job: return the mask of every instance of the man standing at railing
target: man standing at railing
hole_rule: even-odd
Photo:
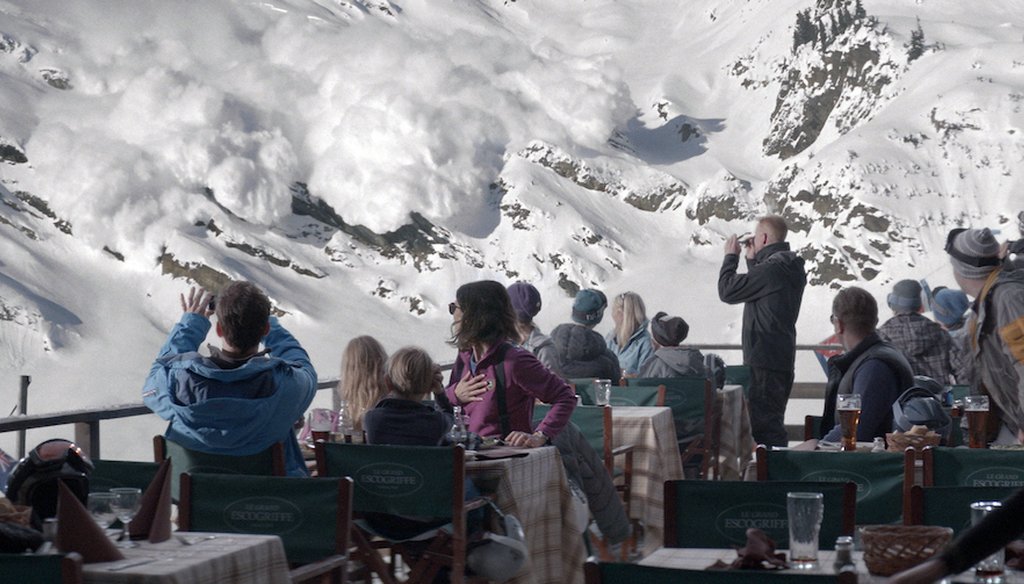
[[[151,369],[143,389],[143,401],[155,413],[170,422],[165,437],[188,449],[217,454],[249,455],[263,451],[278,442],[283,442],[287,474],[305,477],[306,469],[293,429],[294,422],[302,417],[316,393],[317,376],[308,355],[295,338],[270,315],[271,302],[258,287],[249,282],[232,282],[217,295],[215,310],[213,294],[193,287],[187,298],[181,294],[182,317],[172,330]],[[210,356],[199,355],[198,350],[211,327],[209,316],[217,315],[216,334],[223,340],[220,349],[208,344]],[[261,340],[265,348],[259,351]]]
[[[770,215],[759,218],[756,224],[754,235],[742,243],[746,247],[747,273],[737,274],[741,242],[737,236],[730,236],[725,243],[725,255],[720,272],[718,287],[720,299],[729,304],[744,303],[742,327],[743,362],[751,369],[749,396],[752,434],[757,443],[773,446],[785,446],[789,443],[784,425],[785,411],[794,380],[796,333],[795,325],[799,312],[806,280],[804,260],[791,250],[786,240],[788,229],[783,217]]]

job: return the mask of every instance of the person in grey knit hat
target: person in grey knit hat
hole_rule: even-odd
[[[887,303],[894,315],[876,330],[881,338],[900,350],[908,360],[915,375],[921,375],[929,377],[944,385],[952,381],[951,346],[952,342],[948,333],[936,322],[923,316],[922,287],[918,281],[910,279],[897,281],[887,299]]]
[[[989,228],[969,229],[953,229],[948,235],[945,249],[949,255],[957,284],[969,296],[975,299],[975,322],[970,324],[968,342],[973,356],[974,374],[971,392],[990,395],[990,421],[997,419],[1002,423],[988,425],[989,440],[998,444],[1017,443],[1024,439],[1024,404],[1020,401],[1024,391],[1024,271],[1004,269],[999,242]]]
[[[677,377],[691,375],[705,375],[704,355],[698,350],[679,346],[688,335],[689,327],[685,320],[680,317],[670,317],[664,312],[659,312],[650,320],[650,327],[654,353],[641,364],[638,377],[648,378]]]

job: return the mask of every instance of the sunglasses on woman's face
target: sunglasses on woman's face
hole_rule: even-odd
[[[450,315],[454,315],[454,314],[457,309],[461,309],[461,308],[457,302],[451,302],[448,306],[449,313]]]

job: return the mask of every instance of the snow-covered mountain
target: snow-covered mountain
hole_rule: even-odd
[[[449,361],[447,305],[459,283],[484,278],[531,281],[541,289],[546,305],[538,320],[546,330],[567,319],[572,294],[581,286],[642,293],[650,310],[678,314],[690,321],[692,342],[738,342],[740,309],[719,303],[715,285],[724,237],[749,230],[752,218],[769,211],[788,217],[792,244],[806,259],[811,279],[799,325],[801,342],[814,343],[831,333],[827,316],[834,289],[858,282],[881,298],[895,279],[927,277],[933,285],[953,283],[941,245],[949,227],[986,224],[1015,239],[1024,227],[1020,189],[1024,149],[1024,1],[656,0],[281,0],[250,2],[0,0],[0,408],[14,406],[18,374],[32,374],[31,411],[135,401],[149,363],[180,310],[176,296],[194,282],[215,289],[231,278],[250,278],[266,288],[287,325],[308,348],[323,378],[337,376],[341,348],[353,336],[373,333],[390,349],[416,343]],[[155,418],[120,422],[126,436],[147,436],[161,429]],[[133,439],[103,444],[108,456],[145,450]],[[797,377],[816,380],[812,358]]]

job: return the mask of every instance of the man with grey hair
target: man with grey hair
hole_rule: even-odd
[[[968,323],[968,352],[973,358],[976,370],[971,389],[972,393],[988,394],[991,399],[990,421],[996,415],[1002,424],[989,424],[989,439],[998,443],[1012,443],[1024,438],[1024,333],[1024,270],[1006,269],[1002,258],[1004,251],[989,228],[973,229],[954,229],[948,234],[945,249],[949,255],[957,283],[964,292],[974,298],[975,318]]]
[[[794,379],[796,334],[795,324],[799,314],[806,278],[803,258],[791,250],[785,239],[789,230],[783,218],[775,214],[758,218],[753,236],[744,242],[747,271],[742,274],[737,272],[741,247],[738,236],[730,236],[725,243],[723,260],[718,285],[720,300],[729,304],[743,303],[742,331],[743,363],[751,368],[749,394],[752,434],[757,443],[772,446],[788,446],[788,440],[784,423],[785,412]]]
[[[951,382],[952,368],[950,357],[951,338],[941,325],[923,316],[922,287],[916,280],[907,279],[898,281],[887,298],[887,302],[894,315],[878,328],[879,336],[903,352],[915,374],[929,377],[944,385]]]

